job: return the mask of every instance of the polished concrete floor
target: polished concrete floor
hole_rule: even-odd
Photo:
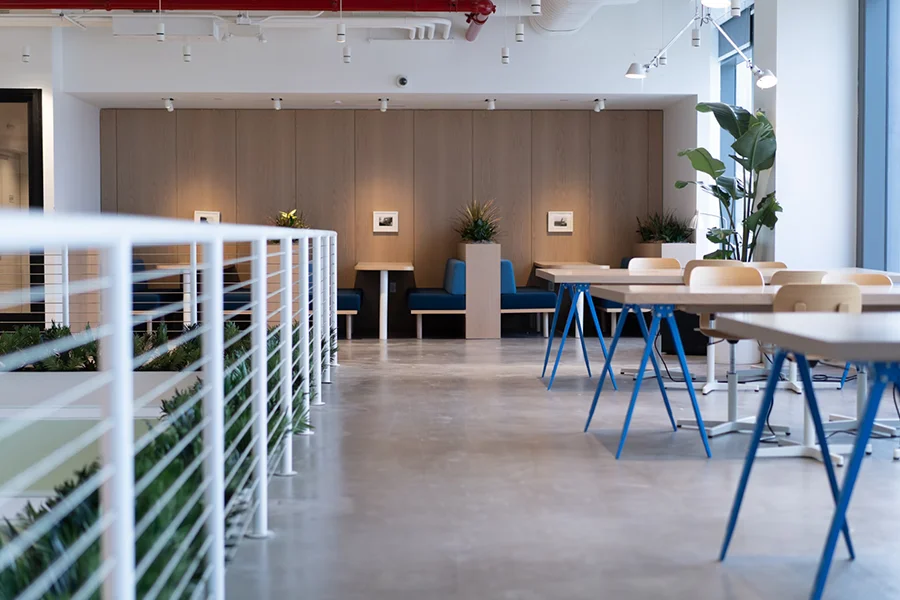
[[[313,409],[314,436],[295,438],[295,478],[274,479],[270,487],[270,539],[243,541],[227,573],[229,599],[390,600],[449,599],[481,600],[540,599],[804,599],[808,596],[833,509],[822,464],[804,459],[770,459],[757,461],[728,559],[722,564],[716,560],[748,439],[738,433],[711,440],[713,459],[706,459],[697,431],[671,431],[657,388],[644,386],[622,459],[616,462],[614,454],[633,382],[624,380],[619,392],[604,392],[589,434],[581,432],[594,387],[571,343],[552,393],[538,377],[544,346],[539,337],[495,341],[432,340],[342,341],[336,381],[325,390],[326,406]],[[849,563],[844,546],[839,546],[825,598],[900,599],[900,464],[890,459],[897,440],[875,440],[875,454],[866,460],[849,515],[858,559]],[[772,422],[802,427],[801,397],[784,391],[777,396]],[[855,413],[855,384],[844,390],[818,393],[825,412]],[[700,400],[706,419],[725,415],[725,394],[718,392]],[[618,367],[636,364],[640,352],[635,340],[620,345]],[[692,413],[686,391],[669,392],[677,419]],[[741,393],[741,414],[755,414],[759,395]],[[895,407],[887,400],[882,409],[890,417]],[[831,441],[853,441],[841,433]],[[595,373],[602,367],[595,351]]]

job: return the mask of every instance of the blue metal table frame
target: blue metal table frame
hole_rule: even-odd
[[[900,384],[900,363],[874,363],[868,366],[874,375],[874,382],[869,393],[865,408],[861,417],[853,450],[844,479],[842,489],[839,488],[831,461],[823,461],[836,506],[810,598],[814,600],[819,600],[822,596],[839,536],[843,534],[851,559],[855,558],[846,517],[846,513],[873,428],[881,398],[887,386]],[[747,455],[731,512],[719,559],[724,560],[732,537],[749,477],[765,423],[765,417],[772,403],[779,373],[788,352],[780,349],[776,355],[757,419],[757,425]],[[822,451],[826,456],[829,452],[826,432],[817,403],[807,360],[804,355],[795,353],[808,405]]]
[[[615,459],[620,459],[627,436],[634,409],[646,368],[648,359],[652,364],[673,431],[678,429],[675,423],[665,387],[654,352],[654,342],[660,330],[662,321],[665,320],[671,332],[679,362],[687,382],[691,380],[680,334],[674,316],[675,305],[648,305],[651,309],[653,317],[648,331],[642,312],[643,305],[623,305],[622,314],[611,342],[607,362],[596,389],[584,430],[588,431],[603,387],[606,371],[611,369],[611,363],[627,317],[630,312],[634,313],[640,325],[645,342],[645,347],[641,362],[636,376],[635,385],[623,427]],[[705,428],[693,386],[687,386],[700,434],[707,456],[712,457]]]
[[[541,378],[545,376],[561,308],[562,300],[567,291],[571,299],[571,304],[570,308],[548,385],[548,391],[552,388],[568,334],[573,320],[575,321],[581,344],[583,356],[589,377],[592,377],[591,369],[585,339],[583,333],[581,321],[577,313],[578,298],[583,294],[590,311],[605,360],[608,356],[607,347],[603,337],[595,307],[589,292],[591,284],[573,283],[560,283],[559,287],[554,315],[550,329]],[[608,369],[614,389],[618,389],[608,359],[604,368],[604,375]]]

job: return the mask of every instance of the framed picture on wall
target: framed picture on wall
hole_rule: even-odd
[[[573,211],[549,211],[548,214],[547,229],[548,233],[572,233],[574,230],[574,215]]]
[[[373,211],[373,233],[399,233],[398,215],[398,211]]]
[[[202,223],[220,223],[220,212],[216,211],[194,211],[194,221]]]

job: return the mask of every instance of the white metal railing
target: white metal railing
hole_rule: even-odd
[[[0,363],[0,451],[8,464],[0,470],[0,528],[0,598],[134,598],[225,597],[226,556],[240,537],[269,535],[267,487],[270,476],[292,476],[293,435],[310,433],[309,405],[322,405],[322,384],[331,381],[336,360],[336,288],[337,240],[335,232],[232,225],[216,225],[133,217],[50,216],[0,210],[0,318]],[[3,264],[30,265],[26,286],[18,275],[3,280]]]

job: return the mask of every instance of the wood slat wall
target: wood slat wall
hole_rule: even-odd
[[[390,111],[190,110],[106,110],[101,111],[101,189],[103,211],[191,218],[194,210],[219,210],[225,222],[266,223],[279,210],[301,209],[313,226],[339,232],[339,286],[348,287],[359,281],[353,267],[357,261],[408,260],[416,264],[415,283],[420,286],[441,286],[444,262],[455,254],[453,226],[458,208],[474,197],[480,200],[494,199],[501,213],[502,256],[513,261],[520,286],[528,280],[533,260],[587,260],[614,265],[630,253],[636,237],[635,217],[662,210],[662,111]],[[547,210],[574,210],[574,234],[551,235],[546,232]],[[372,210],[399,210],[399,235],[375,235],[372,231]]]

